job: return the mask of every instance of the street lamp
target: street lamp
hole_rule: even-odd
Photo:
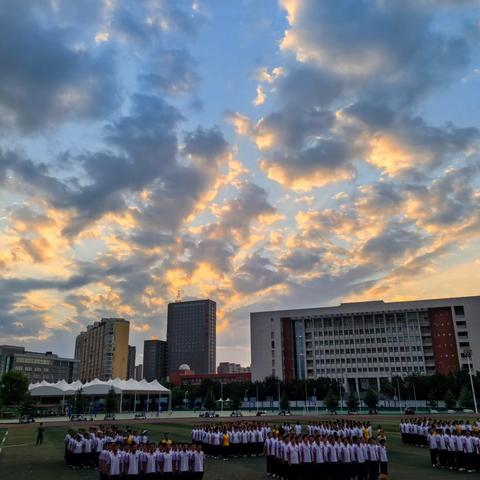
[[[248,389],[245,389],[244,392],[244,397],[246,400],[248,409],[250,412],[250,404],[248,398]]]
[[[399,377],[396,378],[397,382],[397,387],[399,403],[399,409],[400,413],[402,412],[401,401],[401,394],[400,390]]]
[[[315,413],[317,414],[318,412],[317,405],[316,388],[313,388],[313,397],[315,404]]]
[[[472,393],[474,405],[475,413],[478,414],[478,409],[477,405],[476,396],[473,378],[471,370],[471,363],[470,361],[472,357],[472,351],[471,349],[468,349],[464,350],[463,355],[467,360],[468,366],[468,371],[470,379]]]
[[[222,412],[224,408],[223,391],[223,383],[221,380],[220,384],[221,390],[221,410]]]
[[[184,405],[186,409],[188,402],[188,400],[187,399],[189,391],[188,393],[188,388],[185,392],[184,397]]]

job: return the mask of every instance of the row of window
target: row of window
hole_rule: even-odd
[[[332,368],[316,369],[316,374],[318,375],[348,373],[355,373],[368,372],[372,373],[379,372],[422,372],[425,370],[421,367],[415,366],[409,366],[405,367],[377,367],[362,367]],[[313,369],[308,371],[309,376],[313,375]]]
[[[370,358],[372,357],[364,358],[360,358],[322,359],[316,359],[316,364],[344,364],[367,363],[396,363],[401,362],[406,363],[419,362],[423,362],[423,356],[408,356],[406,357],[388,357]],[[309,360],[310,364],[313,360]]]
[[[379,347],[357,348],[335,349],[315,350],[315,356],[326,355],[330,355],[337,354],[335,355],[350,354],[363,354],[387,352],[413,352],[417,351],[419,352],[423,351],[422,346],[413,346],[410,347],[406,346],[407,347],[400,346],[402,347]],[[307,355],[310,353],[307,351]]]

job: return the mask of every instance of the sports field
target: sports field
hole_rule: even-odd
[[[63,440],[67,429],[73,425],[61,426],[50,426],[46,424],[44,445],[35,447],[36,426],[13,426],[8,429],[8,434],[3,442],[5,430],[0,430],[0,447],[3,451],[0,455],[0,480],[52,480],[97,479],[98,475],[95,471],[83,470],[70,470],[64,463],[64,447]],[[364,418],[371,421],[374,427],[380,423],[386,431],[388,438],[390,479],[452,479],[469,474],[437,470],[430,467],[428,449],[406,447],[401,444],[398,429],[398,418],[358,417],[354,418],[360,421]],[[226,461],[207,459],[205,479],[210,480],[222,479],[235,480],[254,480],[267,478],[265,474],[265,463],[263,458],[245,458]],[[190,441],[191,426],[195,419],[180,419],[175,421],[156,423],[130,423],[134,429],[147,429],[151,441],[159,441],[166,431],[174,441]],[[270,422],[282,422],[277,418],[264,419]],[[288,422],[294,422],[297,418],[289,417]],[[306,417],[299,417],[300,421],[306,423]],[[117,422],[120,427],[129,424]]]

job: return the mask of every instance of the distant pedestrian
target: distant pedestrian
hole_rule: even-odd
[[[43,422],[42,421],[39,425],[37,432],[36,445],[43,444],[44,433],[45,429],[43,426]]]

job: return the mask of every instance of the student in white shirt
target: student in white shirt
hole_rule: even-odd
[[[202,480],[204,473],[204,454],[202,450],[200,445],[198,445],[196,450],[193,453],[192,459],[192,463],[193,479],[196,480]]]
[[[108,475],[110,479],[117,479],[119,478],[121,474],[120,457],[117,446],[114,446],[112,451],[109,456],[108,461],[109,468],[108,469]]]

